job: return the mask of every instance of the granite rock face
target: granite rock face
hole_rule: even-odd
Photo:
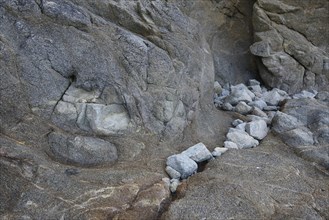
[[[179,0],[156,1],[150,0],[113,0],[103,1],[81,0],[0,0],[0,219],[160,219],[163,212],[169,211],[162,217],[175,220],[174,211],[194,209],[189,213],[180,212],[180,219],[189,219],[218,216],[216,210],[232,210],[249,219],[266,218],[328,218],[323,206],[327,205],[328,191],[323,186],[328,174],[311,168],[308,160],[328,167],[329,122],[327,109],[328,95],[328,45],[325,23],[329,4],[324,0],[309,1],[279,0],[221,0],[201,1]],[[304,125],[271,137],[271,145],[285,146],[264,156],[267,137],[260,142],[244,132],[246,123],[239,124],[229,137],[240,144],[224,140],[234,117],[229,113],[217,110],[213,103],[213,87],[215,79],[223,85],[217,85],[216,91],[227,95],[218,99],[219,103],[228,98],[222,109],[231,110],[241,101],[265,111],[278,109],[270,105],[272,100],[283,105],[279,110],[298,119]],[[216,160],[216,165],[210,165],[211,173],[205,166],[204,175],[196,174],[181,182],[164,180],[166,158],[199,142],[203,143],[211,150],[223,145],[230,149]],[[271,87],[276,87],[289,93],[301,90],[317,89],[319,93],[311,100],[303,98],[306,92],[296,100],[285,101],[280,91],[265,102],[259,101],[260,94],[268,91],[255,80],[249,82],[249,88],[244,85],[251,78],[261,80]],[[247,180],[241,183],[246,200],[231,196],[241,179]],[[250,168],[260,164],[253,161],[259,161],[269,165],[268,170],[260,174]],[[207,207],[191,206],[187,209],[179,205],[180,201],[195,202],[211,205]],[[280,142],[280,138],[306,161],[295,156],[292,151],[286,154],[287,147]],[[203,161],[212,159],[211,151],[203,151]],[[193,162],[192,168],[184,178],[196,172],[195,162],[187,156]],[[178,172],[168,169],[173,178],[182,178]],[[285,182],[277,183],[279,174],[286,174]],[[259,148],[236,151],[231,149],[254,147],[259,144]],[[218,209],[213,207],[219,200],[225,205]],[[224,149],[213,150],[216,157],[222,154]],[[282,197],[284,189],[293,196]],[[215,196],[203,197],[214,191]],[[265,197],[258,198],[254,190]],[[209,216],[197,216],[204,211]],[[257,206],[264,198],[264,206]],[[224,213],[225,219],[233,216]],[[302,140],[305,145],[298,147]],[[268,185],[261,183],[264,178]],[[174,195],[177,200],[172,204]]]
[[[214,220],[223,219],[308,219],[326,219],[329,217],[328,212],[328,204],[329,200],[328,187],[329,178],[325,171],[320,169],[305,161],[294,154],[291,149],[282,142],[276,140],[273,135],[268,135],[264,140],[259,147],[237,151],[232,151],[228,150],[223,157],[210,162],[206,170],[191,177],[188,181],[188,189],[184,197],[178,200],[175,200],[169,208],[164,214],[162,219],[179,220],[184,219],[209,219]]]
[[[327,1],[320,0],[312,1],[284,0],[258,0],[254,5],[253,13],[254,39],[254,43],[250,48],[252,54],[259,57],[258,67],[261,78],[268,86],[277,88],[293,93],[306,89],[328,90],[329,74],[329,48],[328,43],[329,35],[327,30],[329,5]]]

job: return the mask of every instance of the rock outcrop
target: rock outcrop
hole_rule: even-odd
[[[260,76],[268,86],[282,89],[290,93],[295,93],[303,89],[307,89],[328,90],[329,74],[329,36],[328,32],[329,6],[328,2],[323,0],[309,1],[287,0],[258,0],[254,6],[253,13],[254,39],[255,43],[250,47],[251,53],[259,57],[258,67]]]
[[[221,215],[224,219],[244,217],[249,219],[294,218],[327,219],[328,191],[328,159],[328,100],[329,38],[327,34],[328,4],[326,0],[305,1],[289,0],[217,0],[201,1],[179,0],[156,1],[150,0],[114,0],[102,1],[80,0],[0,0],[0,219],[189,219],[216,219]],[[276,124],[272,125],[275,135],[268,131],[273,116]],[[233,129],[231,124],[238,114],[241,120],[236,122]],[[286,100],[292,93],[296,99]],[[213,87],[219,96],[213,97]],[[275,116],[278,109],[283,114]],[[167,157],[171,158],[166,168]]]

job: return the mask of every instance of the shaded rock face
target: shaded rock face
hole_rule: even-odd
[[[192,1],[181,0],[177,1],[172,0],[172,2],[177,2],[183,12],[200,23],[200,27],[206,38],[213,58],[215,74],[215,79],[223,84],[228,83],[236,84],[240,83],[244,83],[251,78],[258,78],[256,62],[249,49],[249,47],[252,43],[253,39],[252,35],[253,31],[252,22],[252,9],[253,5],[256,0],[244,1],[246,0]]]
[[[323,89],[328,90],[329,74],[329,52],[328,41],[329,37],[327,29],[329,5],[327,1],[320,0],[312,1],[282,0],[258,0],[254,6],[253,13],[254,37],[255,43],[250,47],[251,53],[259,57],[258,67],[260,76],[268,86],[282,89],[290,93],[294,93],[304,89]]]

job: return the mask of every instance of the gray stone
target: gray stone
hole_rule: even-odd
[[[213,150],[212,154],[214,157],[218,157],[225,153],[228,149],[229,148],[221,147],[217,147]]]
[[[317,94],[318,93],[314,93],[304,90],[299,93],[294,94],[292,97],[294,99],[310,98],[314,98]]]
[[[281,136],[284,142],[290,146],[295,147],[298,149],[305,146],[313,146],[314,144],[313,134],[308,128],[304,127],[301,127],[297,128],[284,132]]]
[[[264,117],[267,118],[267,114],[265,113],[257,107],[254,107],[251,113],[252,114],[260,117]]]
[[[181,176],[181,174],[177,171],[171,167],[170,166],[166,166],[165,170],[169,176],[173,179],[179,179]]]
[[[212,154],[211,153],[203,143],[199,143],[195,145],[190,147],[186,150],[181,153],[182,155],[186,155],[187,156],[193,160],[198,163],[201,162],[208,160],[212,158]]]
[[[264,93],[262,97],[265,102],[269,105],[276,106],[281,102],[289,97],[287,93],[281,90],[275,88],[270,91]]]
[[[257,140],[252,137],[247,133],[238,129],[230,128],[229,131],[226,136],[228,141],[229,141],[233,142],[237,144],[238,148],[250,148],[255,147],[260,144],[259,143]],[[223,146],[227,148],[229,147],[225,146]]]
[[[71,85],[65,93],[62,99],[64,100],[62,101],[73,103],[91,103],[96,102],[97,98],[99,98],[100,94],[100,92],[96,90],[92,91],[87,91],[83,89],[78,88],[73,85]]]
[[[60,125],[64,128],[68,129],[68,130],[76,125],[76,122],[78,117],[77,110],[74,104],[62,101],[59,101],[56,106],[52,115],[52,122],[56,124],[56,125]]]
[[[240,101],[236,106],[234,110],[239,113],[244,115],[250,113],[252,111],[252,107],[251,107],[244,102],[242,101]]]
[[[239,149],[238,145],[235,143],[231,141],[225,141],[224,144],[224,148],[231,149]]]
[[[272,121],[277,112],[278,111],[269,111],[267,112],[266,112],[268,119],[270,122],[271,125],[272,123]]]
[[[268,132],[268,128],[266,122],[263,120],[256,120],[258,121],[253,121],[246,124],[245,128],[247,133],[251,136],[259,140],[261,140],[266,137],[266,136]]]
[[[124,132],[129,126],[130,119],[125,108],[121,105],[114,104],[110,105],[94,104],[86,104],[84,108],[80,108],[78,121],[77,122],[79,127],[83,129],[89,128],[94,132],[98,134],[106,135],[120,133]]]
[[[236,126],[235,128],[240,130],[245,131],[245,127],[247,123],[243,122],[245,123],[242,123]]]
[[[266,115],[266,117],[262,117],[254,115],[247,115],[246,118],[247,116],[247,120],[248,122],[261,120],[265,121],[268,125],[271,123],[271,119],[270,121],[269,119]]]
[[[252,91],[256,96],[256,94],[260,96],[261,96],[262,92],[262,90],[260,86],[261,85],[256,85],[252,86],[248,86],[249,90]]]
[[[276,111],[280,108],[277,106],[266,106],[262,109],[265,111]]]
[[[237,119],[233,121],[232,124],[234,127],[235,127],[240,124],[244,122],[240,119]]]
[[[227,89],[223,88],[221,93],[221,97],[227,97],[230,93],[231,92]]]
[[[222,86],[218,83],[220,82],[215,81],[214,84],[214,90],[215,94],[222,94],[223,87],[222,89]]]
[[[233,105],[235,105],[239,103],[241,101],[247,102],[247,103],[252,101],[252,99],[256,96],[243,84],[239,84],[235,86],[231,86],[231,94],[225,98],[225,102],[227,102]]]
[[[166,165],[171,167],[181,174],[181,178],[184,179],[194,174],[197,170],[198,166],[196,162],[188,157],[188,156],[181,154],[175,154],[177,155],[173,155],[167,158]]]
[[[251,86],[255,86],[260,85],[260,82],[255,79],[251,79],[248,81],[248,85]]]
[[[267,106],[266,102],[260,99],[261,100],[256,100],[249,103],[248,104],[249,106],[253,106],[257,107],[261,110],[263,110],[266,106],[267,108]]]
[[[171,179],[170,182],[170,187],[169,185],[170,190],[172,193],[176,192],[178,186],[180,185],[180,181],[177,179]]]
[[[272,125],[272,129],[277,133],[283,133],[290,130],[294,129],[298,127],[304,126],[304,124],[296,118],[293,116],[286,114],[282,112],[278,111],[274,117],[273,116]]]
[[[231,111],[235,108],[229,103],[227,102],[222,105],[222,109],[226,111]]]
[[[109,164],[113,164],[118,158],[116,146],[108,142],[98,138],[87,137],[81,136],[72,137],[68,136],[58,133],[52,132],[54,133],[49,134],[49,139],[50,149],[55,158],[60,161],[64,163],[81,165],[82,166],[93,166]]]

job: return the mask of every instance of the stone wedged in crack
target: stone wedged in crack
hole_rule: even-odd
[[[166,165],[169,166],[181,174],[181,178],[184,179],[185,179],[193,174],[197,171],[198,166],[196,162],[188,157],[188,156],[181,154],[176,154],[167,158]]]
[[[260,144],[259,143],[257,140],[252,137],[247,133],[243,131],[238,129],[230,128],[229,131],[226,136],[228,141],[229,141],[233,142],[237,144],[238,148],[250,148],[255,147]],[[227,147],[226,145],[225,147]]]
[[[229,148],[221,147],[217,147],[213,150],[212,154],[214,157],[218,157],[225,153],[228,149]]]
[[[116,146],[108,142],[98,138],[79,136],[74,137],[55,132],[51,132],[48,136],[50,146],[50,150],[55,159],[60,161],[64,163],[77,165],[82,166],[94,166],[112,164],[118,159],[117,151]]]
[[[180,153],[183,155],[185,155],[187,156],[193,160],[198,163],[201,162],[208,160],[212,158],[212,154],[211,153],[203,143],[199,143],[195,145],[190,147],[186,150]]]
[[[170,166],[166,166],[165,170],[169,176],[173,179],[180,179],[181,175],[181,174]]]
[[[258,120],[256,121],[248,122],[245,127],[246,132],[251,136],[259,140],[261,140],[266,137],[266,136],[268,132],[268,128],[266,122],[263,120]]]

